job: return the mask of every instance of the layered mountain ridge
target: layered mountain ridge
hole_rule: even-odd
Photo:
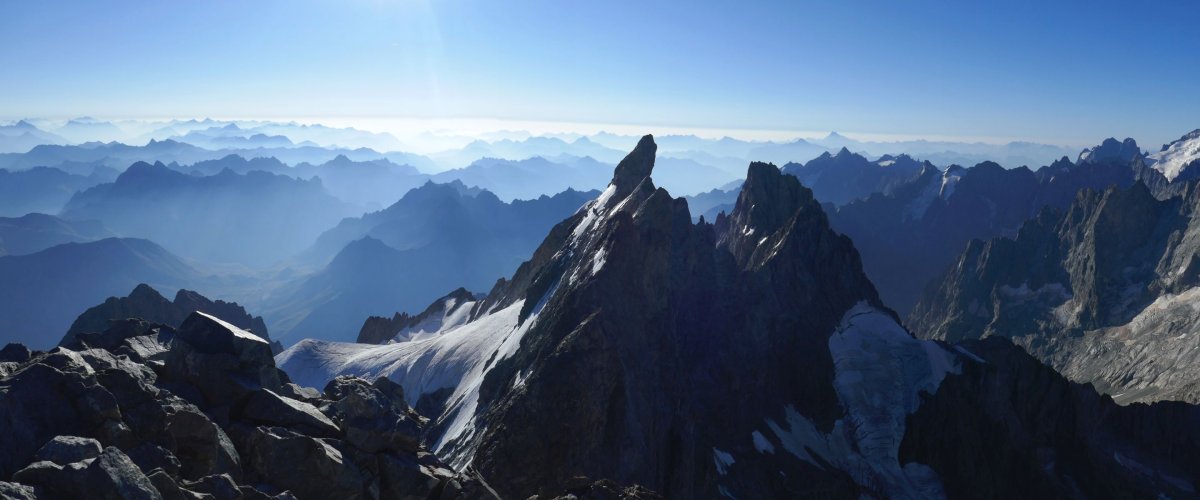
[[[1200,402],[1200,373],[1196,369],[1196,311],[1193,304],[1200,281],[1200,224],[1196,183],[1188,183],[1184,194],[1164,200],[1156,199],[1142,182],[1128,188],[1081,192],[1066,211],[1046,210],[1024,225],[1015,238],[972,242],[935,288],[931,288],[913,313],[910,324],[925,337],[952,340],[993,336],[1006,336],[1073,380],[1091,383],[1123,402],[1169,399]]]
[[[1103,190],[1111,186],[1128,187],[1138,180],[1149,186],[1156,197],[1165,198],[1178,193],[1182,184],[1169,182],[1160,172],[1148,167],[1134,141],[1109,139],[1099,146],[1084,151],[1076,164],[1065,158],[1035,171],[1026,168],[1006,169],[993,162],[984,162],[970,168],[950,167],[943,171],[926,166],[913,181],[840,207],[829,214],[834,228],[851,237],[862,254],[867,273],[880,289],[885,302],[904,314],[910,312],[928,284],[952,264],[970,240],[1014,235],[1025,221],[1037,215],[1044,207],[1065,208],[1074,200],[1077,192],[1084,189]]]
[[[693,224],[686,203],[652,184],[655,144],[648,135],[617,167],[606,191],[554,228],[528,261],[471,306],[470,316],[422,338],[380,345],[304,341],[278,356],[277,361],[299,383],[315,385],[344,373],[390,378],[404,387],[409,403],[431,415],[430,447],[458,468],[473,471],[503,497],[548,494],[581,476],[641,485],[669,497],[739,498],[866,495],[905,498],[944,497],[976,479],[1007,485],[1033,473],[1038,480],[1009,490],[1046,494],[1075,491],[1078,471],[1107,473],[1106,483],[1139,494],[1194,491],[1187,475],[1196,467],[1191,459],[1171,465],[1171,481],[1146,475],[1122,463],[1163,463],[1195,452],[1195,441],[1174,446],[1137,437],[1073,435],[1098,453],[1073,455],[1071,445],[1021,438],[1006,456],[976,455],[980,469],[966,469],[929,445],[928,427],[952,419],[965,435],[995,429],[1003,412],[962,420],[953,411],[984,403],[1009,412],[1029,412],[1003,397],[1009,385],[994,386],[992,380],[1019,381],[1032,392],[1022,405],[1053,404],[1066,415],[1086,408],[1076,399],[1050,397],[1068,386],[1060,377],[1035,375],[1040,365],[1019,350],[957,348],[912,337],[881,302],[848,238],[835,233],[811,191],[770,164],[752,163],[733,211],[711,223]],[[1128,420],[1174,426],[1197,418],[1193,407],[1180,411],[1156,406]],[[1012,436],[1043,436],[1053,424],[1022,416]],[[1111,401],[1091,393],[1090,408],[1117,408]],[[1060,461],[1033,460],[1038,445]],[[1006,360],[998,370],[989,367],[991,359]],[[1117,446],[1123,455],[1103,454]]]

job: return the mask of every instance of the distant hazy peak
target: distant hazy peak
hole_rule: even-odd
[[[1141,151],[1135,140],[1131,138],[1127,138],[1123,141],[1119,141],[1114,138],[1108,138],[1103,141],[1101,145],[1086,149],[1081,152],[1079,156],[1078,163],[1096,163],[1110,161],[1125,163],[1131,162],[1136,157],[1141,156]]]

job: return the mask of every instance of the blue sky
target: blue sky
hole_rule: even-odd
[[[333,2],[263,1],[213,2],[2,2],[0,8],[0,118],[96,116],[113,118],[182,117],[478,118],[734,129],[835,130],[852,133],[1011,138],[1086,145],[1106,136],[1131,136],[1150,149],[1200,126],[1200,36],[1194,31],[1200,3],[1163,1],[1135,5],[1101,1],[1002,2],[896,1],[765,2],[691,1],[686,2],[473,0],[349,0]]]

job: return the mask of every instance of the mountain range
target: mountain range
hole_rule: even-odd
[[[75,194],[62,210],[61,216],[70,219],[96,218],[121,235],[148,238],[183,256],[208,262],[239,264],[249,266],[267,266],[303,250],[323,231],[354,211],[352,207],[329,194],[319,179],[302,180],[260,171],[251,171],[241,175],[227,170],[212,176],[198,177],[177,172],[160,163],[152,164],[141,162],[131,166],[112,183],[98,185]]]
[[[472,471],[500,497],[547,495],[596,480],[643,487],[668,497],[703,498],[879,497],[916,498],[996,495],[1002,497],[1188,495],[1197,471],[1196,408],[1167,403],[1123,408],[1085,387],[1072,385],[1012,344],[974,341],[956,346],[912,337],[885,306],[862,268],[851,240],[834,232],[812,192],[771,164],[751,163],[733,211],[711,223],[693,224],[686,203],[652,184],[656,145],[648,135],[617,166],[607,190],[551,230],[530,258],[485,296],[455,307],[470,307],[469,315],[413,339],[382,345],[304,341],[277,356],[277,362],[298,384],[319,385],[343,373],[390,379],[403,386],[407,402],[432,417],[424,442],[453,466]],[[1167,429],[1184,433],[1182,439],[1164,438]]]
[[[20,137],[51,141],[0,158],[0,195],[9,189],[15,217],[0,218],[0,332],[13,343],[0,350],[0,496],[226,497],[475,498],[1187,498],[1196,496],[1200,467],[1200,339],[1200,220],[1200,130],[1147,154],[1133,139],[1110,139],[1077,153],[1030,143],[864,142],[840,135],[785,141],[502,132],[467,140],[432,133],[424,155],[397,152],[407,145],[385,134],[289,123],[206,120],[109,122],[85,118],[57,125],[26,121],[0,129],[0,150]],[[150,141],[146,146],[80,141],[82,137]]]
[[[1175,189],[1156,171],[1146,167],[1139,154],[1131,157],[1120,154],[1121,142],[1112,140],[1081,155],[1077,163],[1064,158],[1035,171],[1026,168],[1006,169],[995,163],[985,162],[970,168],[951,166],[943,171],[928,165],[911,181],[836,208],[830,215],[833,228],[851,237],[862,254],[865,268],[887,302],[903,314],[908,313],[928,284],[952,263],[970,240],[1014,235],[1024,222],[1045,207],[1065,208],[1081,189],[1103,190],[1111,186],[1128,187],[1137,180],[1156,185],[1163,196]]]

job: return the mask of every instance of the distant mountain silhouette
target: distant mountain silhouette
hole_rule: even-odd
[[[326,188],[330,193],[344,201],[361,205],[383,207],[394,203],[410,190],[424,184],[430,177],[422,173],[412,166],[397,164],[387,159],[355,161],[344,155],[339,155],[333,159],[318,165],[302,163],[293,167],[294,175],[300,178],[319,177]]]
[[[208,149],[216,150],[223,149],[279,148],[292,147],[297,145],[285,135],[272,135],[243,129],[233,123],[223,126],[191,131],[181,136],[171,137],[176,140]]]
[[[110,231],[97,221],[67,221],[50,215],[38,213],[32,213],[16,218],[8,218],[0,217],[0,256],[9,255],[21,255],[33,253],[58,245],[66,243],[92,241],[114,236]]]
[[[547,193],[556,193],[567,189],[584,190],[597,189],[604,186],[611,167],[592,158],[565,157],[555,161],[540,156],[519,160],[492,158],[482,158],[463,168],[446,171],[431,176],[433,181],[445,183],[457,180],[469,186],[479,186],[492,192],[501,199],[531,199]]]
[[[110,122],[89,117],[79,117],[69,121],[54,131],[58,135],[62,136],[72,142],[99,141],[114,141],[123,139],[127,134],[121,128]]]
[[[239,174],[227,170],[212,176],[192,176],[172,170],[161,163],[151,164],[140,162],[131,166],[114,182],[93,187],[74,196],[61,213],[66,218],[94,218],[123,235],[149,238],[184,256],[209,262],[232,263],[254,266],[268,265],[298,252],[309,245],[318,234],[352,212],[352,207],[328,194],[320,180],[304,180],[258,171]]]
[[[813,190],[815,197],[823,203],[830,203],[840,206],[854,200],[866,198],[875,193],[887,193],[897,186],[914,179],[921,173],[923,164],[907,155],[885,155],[874,162],[844,148],[835,154],[825,153],[803,164],[789,163],[782,168],[783,172],[798,177],[803,184]]]
[[[894,141],[860,141],[832,131],[825,137],[811,142],[834,151],[844,148],[869,155],[906,154],[943,167],[954,164],[971,165],[987,161],[994,161],[1008,168],[1027,166],[1045,165],[1067,155],[1075,153],[1068,147],[1019,141],[1014,141],[1000,144],[996,143],[928,140],[923,139]]]
[[[554,137],[530,137],[522,140],[505,139],[491,142],[476,140],[459,149],[441,152],[429,156],[447,168],[462,168],[482,158],[491,158],[513,160],[520,160],[537,157],[550,158],[565,155],[577,157],[589,157],[599,161],[611,164],[621,159],[623,155],[621,151],[607,147],[583,137],[570,141]]]
[[[173,290],[202,281],[202,276],[177,257],[156,244],[142,239],[108,238],[99,241],[58,245],[29,255],[0,257],[0,329],[7,341],[24,343],[34,348],[47,348],[54,345],[67,330],[76,314],[108,297],[125,293],[140,283],[148,283],[165,290]]]
[[[144,145],[136,146],[113,142],[91,142],[74,145],[40,145],[24,153],[0,153],[0,169],[21,170],[39,166],[58,166],[66,162],[97,164],[121,170],[133,163],[141,161],[169,164],[190,165],[201,161],[220,159],[232,154],[237,154],[246,158],[271,157],[290,165],[306,162],[317,164],[329,161],[342,154],[355,161],[375,160],[385,158],[402,163],[416,165],[420,167],[433,165],[431,161],[418,155],[400,152],[384,154],[370,149],[329,148],[317,146],[230,148],[211,150],[171,139],[161,140],[152,139]]]
[[[171,169],[198,175],[213,175],[227,169],[236,173],[244,174],[253,171],[262,171],[306,180],[318,176],[329,193],[345,202],[364,207],[378,209],[395,202],[405,193],[429,180],[430,176],[422,173],[412,166],[397,164],[387,159],[357,161],[340,154],[327,162],[316,164],[304,162],[291,167],[273,157],[267,158],[259,157],[248,159],[238,154],[231,154],[219,159],[202,161],[186,166],[174,164],[168,165]]]
[[[434,299],[458,287],[485,291],[514,268],[533,250],[549,228],[571,214],[598,193],[571,190],[533,200],[504,203],[488,191],[471,190],[460,184],[427,183],[384,210],[345,220],[321,236],[304,257],[312,262],[329,262],[323,270],[280,291],[268,301],[263,313],[274,322],[270,326],[279,338],[312,337],[353,341],[364,318],[373,315],[390,315],[397,311],[421,310]]]
[[[23,153],[38,145],[45,144],[63,144],[68,141],[59,135],[45,131],[30,123],[22,120],[10,125],[0,125],[0,153]]]
[[[781,143],[770,143],[757,147],[749,152],[750,160],[768,162],[780,165],[795,162],[805,162],[828,152],[828,148],[808,142],[802,139],[797,139],[791,142]]]
[[[17,171],[0,169],[0,216],[14,217],[36,212],[45,213],[58,213],[72,196],[77,192],[111,180],[107,175],[99,174],[88,176],[72,174],[57,168],[38,167],[30,169]]]

